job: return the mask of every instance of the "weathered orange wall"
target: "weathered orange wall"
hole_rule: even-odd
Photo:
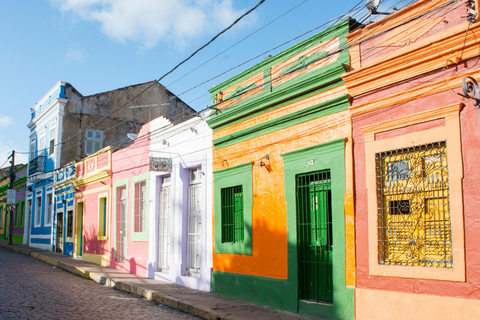
[[[267,134],[223,148],[214,151],[213,171],[253,161],[253,197],[252,220],[252,255],[213,254],[213,260],[214,270],[235,273],[282,279],[287,279],[287,265],[288,253],[286,207],[284,192],[283,160],[280,154],[299,149],[350,136],[350,117],[348,111],[343,111],[338,113],[326,116]],[[270,161],[263,159],[267,166],[257,166],[260,161],[266,154],[270,154]],[[231,126],[231,130],[235,131],[235,126]],[[224,129],[223,134],[229,134]]]

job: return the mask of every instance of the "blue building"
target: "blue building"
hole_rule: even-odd
[[[56,252],[60,252],[69,255],[73,255],[74,241],[74,202],[75,190],[72,184],[72,182],[75,177],[75,164],[71,164],[63,167],[56,171],[54,177],[55,199],[55,215],[53,239],[54,248]]]
[[[61,145],[57,143],[62,134],[64,109],[68,101],[65,95],[65,82],[58,82],[31,110],[31,120],[27,127],[30,129],[30,140],[28,174],[27,185],[27,215],[24,241],[32,246],[49,250],[53,250],[52,231],[54,223],[54,170],[59,167],[61,151]]]
[[[149,82],[125,87],[110,91],[84,96],[68,83],[59,80],[31,110],[31,120],[27,126],[30,131],[30,150],[28,170],[26,204],[26,221],[24,243],[43,249],[62,252],[69,255],[73,254],[76,225],[75,191],[71,183],[75,173],[72,163],[92,154],[106,146],[114,146],[119,147],[131,143],[127,133],[138,133],[142,125],[159,116],[164,116],[177,123],[195,116],[195,111],[157,82]],[[132,99],[132,105],[118,110],[118,106]]]

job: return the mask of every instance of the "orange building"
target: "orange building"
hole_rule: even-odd
[[[355,274],[352,152],[349,98],[341,77],[350,61],[345,36],[357,23],[347,19],[269,58],[211,89],[213,102],[219,110],[207,123],[213,129],[214,211],[214,243],[212,289],[214,293],[303,314],[329,318],[350,319],[354,318],[354,294]]]
[[[480,275],[477,271],[480,264],[479,244],[480,222],[477,212],[479,202],[477,182],[480,177],[477,166],[480,155],[480,133],[479,112],[474,100],[463,97],[462,82],[466,77],[480,78],[480,26],[474,14],[467,14],[467,6],[479,6],[477,1],[421,0],[348,35],[352,70],[342,77],[351,96],[352,134],[354,144],[355,178],[356,247],[357,259],[355,301],[357,319],[480,319]]]

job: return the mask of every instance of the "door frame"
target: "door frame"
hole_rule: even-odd
[[[354,287],[346,287],[345,268],[345,213],[344,198],[346,190],[345,157],[345,139],[342,138],[318,145],[297,150],[282,154],[284,166],[285,199],[287,203],[288,254],[288,280],[292,295],[288,297],[290,303],[297,306],[297,312],[301,314],[316,316],[320,314],[328,318],[354,318]],[[296,194],[296,175],[311,172],[318,171],[330,169],[331,177],[332,203],[332,226],[334,246],[332,252],[333,270],[333,304],[305,302],[299,299],[298,286],[298,260],[297,229]]]
[[[83,256],[83,244],[84,240],[83,229],[84,223],[83,219],[84,215],[84,201],[83,199],[79,199],[77,200],[76,209],[75,230],[75,257],[80,258]],[[81,211],[80,209],[81,206]]]

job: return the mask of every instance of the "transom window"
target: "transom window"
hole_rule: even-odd
[[[378,222],[378,263],[382,265],[403,265],[429,267],[452,268],[453,263],[452,254],[452,244],[449,191],[449,176],[447,162],[447,150],[445,140],[412,147],[376,153],[377,208]]]
[[[244,226],[243,193],[243,186],[235,186],[233,187],[225,188],[221,189],[221,207],[222,217],[221,221],[222,227],[222,233],[221,235],[222,243],[239,243],[244,241]]]

